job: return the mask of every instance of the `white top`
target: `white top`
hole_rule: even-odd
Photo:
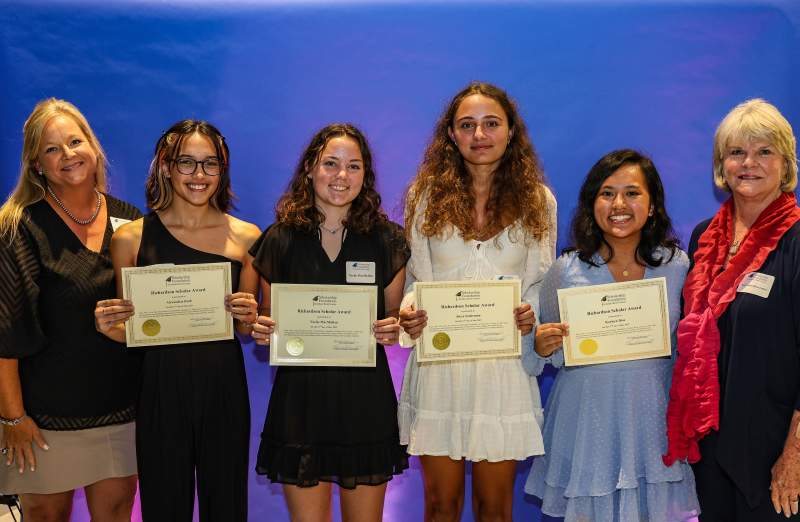
[[[519,358],[502,358],[417,364],[415,353],[411,353],[406,366],[398,413],[402,444],[408,444],[409,453],[417,455],[436,455],[475,461],[523,460],[529,456],[544,453],[540,429],[542,412],[537,381],[526,374]],[[487,241],[465,241],[455,231],[430,238],[419,234],[419,224],[423,218],[425,201],[417,213],[417,222],[411,232],[411,257],[407,266],[404,305],[413,301],[412,285],[416,281],[475,280],[490,280],[502,275],[520,277],[524,301],[530,303],[538,315],[538,291],[545,273],[553,261],[556,241],[556,200],[548,189],[547,195],[550,220],[547,233],[540,241],[532,240],[516,222]],[[405,334],[401,342],[405,346],[413,345]]]

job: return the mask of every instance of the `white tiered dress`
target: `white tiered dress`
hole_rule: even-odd
[[[409,454],[439,456],[477,461],[523,460],[530,456],[542,454],[544,450],[541,432],[542,407],[536,378],[526,373],[519,358],[505,358],[439,362],[419,364],[413,351],[406,364],[398,412],[401,444],[407,444]],[[521,281],[523,300],[537,309],[539,287],[546,271],[553,262],[556,239],[556,201],[548,190],[550,218],[548,232],[540,241],[526,240],[524,231],[515,224],[508,227],[494,237],[485,241],[465,241],[454,231],[439,237],[426,237],[420,234],[417,225],[411,233],[411,258],[407,266],[406,297],[403,303],[413,302],[412,284],[416,281],[489,280],[502,276],[517,276]],[[424,205],[416,215],[424,216]],[[403,345],[411,344],[404,335]]]

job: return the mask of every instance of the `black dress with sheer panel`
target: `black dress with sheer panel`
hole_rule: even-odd
[[[101,249],[95,252],[87,248],[46,201],[41,200],[26,207],[14,241],[0,240],[0,357],[18,359],[23,402],[27,413],[41,428],[49,430],[80,430],[130,422],[134,420],[140,358],[97,331],[94,322],[94,311],[97,300],[113,298],[116,293],[113,268],[109,252],[114,225],[141,217],[138,208],[105,194],[108,217]]]
[[[229,340],[154,347],[145,349],[142,372],[141,390],[137,412],[137,450],[143,520],[191,521],[197,481],[200,521],[247,521],[247,475],[249,450],[250,408],[243,356],[239,341],[235,337]],[[242,264],[221,255],[196,250],[178,241],[164,226],[157,214],[151,213],[144,217],[141,243],[137,257],[137,266],[170,263],[178,264],[231,262],[232,289],[237,289]]]
[[[317,485],[320,481],[333,482],[344,488],[385,483],[409,466],[405,447],[400,445],[397,418],[397,401],[383,345],[377,345],[375,368],[282,366],[277,368],[257,459],[257,472],[276,482],[306,487]],[[254,265],[268,283],[321,284],[346,284],[346,262],[375,262],[375,283],[378,287],[378,318],[385,318],[384,290],[405,265],[410,253],[399,226],[390,224],[365,234],[347,229],[338,258],[331,261],[323,249],[317,232],[307,232],[284,225],[272,225],[249,250],[254,257]]]

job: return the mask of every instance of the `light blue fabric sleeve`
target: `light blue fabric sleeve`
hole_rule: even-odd
[[[558,303],[557,290],[563,286],[565,268],[569,264],[570,258],[569,254],[558,258],[545,275],[539,294],[539,306],[540,310],[537,324],[560,322]],[[535,336],[533,333],[523,338],[522,355],[522,364],[528,374],[535,376],[540,375],[547,363],[560,368],[563,364],[563,350],[558,350],[549,357],[544,358],[535,353]]]
[[[664,273],[659,275],[664,275],[667,280],[667,289],[668,293],[670,325],[672,348],[672,358],[674,362],[676,357],[677,341],[677,327],[681,314],[681,297],[684,281],[686,277],[689,265],[689,259],[685,252],[681,250],[677,250],[675,254],[668,264],[662,265]]]

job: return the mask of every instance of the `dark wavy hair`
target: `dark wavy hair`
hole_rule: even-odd
[[[169,169],[162,168],[177,157],[185,140],[195,133],[201,134],[210,140],[221,163],[221,168],[218,187],[210,200],[210,206],[222,212],[226,212],[234,208],[233,202],[236,198],[231,188],[229,171],[230,167],[229,150],[224,137],[216,127],[206,121],[189,119],[185,119],[176,123],[163,133],[156,145],[145,187],[146,202],[148,207],[153,210],[159,210],[166,209],[171,204],[173,197],[173,189],[169,180],[166,176]]]
[[[574,244],[563,251],[577,251],[580,260],[597,267],[592,258],[604,244],[609,250],[608,262],[613,258],[614,252],[597,223],[594,214],[594,204],[600,189],[607,178],[625,165],[637,165],[643,172],[653,209],[653,215],[649,216],[642,229],[639,243],[636,250],[637,257],[653,268],[672,259],[679,244],[665,207],[665,196],[663,186],[658,171],[650,158],[639,152],[631,149],[623,149],[610,152],[596,162],[587,175],[580,189],[578,203],[571,222],[571,237]],[[665,247],[671,254],[665,260],[656,252],[659,247]]]
[[[367,233],[377,225],[388,225],[389,219],[381,207],[381,198],[375,187],[376,177],[373,167],[372,156],[367,140],[363,133],[353,125],[348,123],[334,123],[323,128],[314,135],[300,158],[287,188],[276,205],[276,222],[296,227],[310,232],[316,229],[324,220],[324,215],[315,205],[315,196],[313,184],[307,176],[317,164],[325,147],[330,140],[337,137],[348,137],[358,144],[362,156],[364,180],[361,190],[350,206],[344,225],[361,233]]]
[[[489,83],[473,82],[454,96],[439,119],[416,176],[407,190],[405,208],[405,226],[408,234],[414,225],[421,201],[428,200],[419,232],[429,237],[437,235],[448,225],[454,226],[465,240],[476,239],[480,235],[492,236],[511,223],[518,220],[529,236],[538,240],[546,234],[549,221],[547,195],[542,168],[516,104],[503,90]],[[464,99],[477,93],[497,101],[505,112],[512,135],[504,154],[493,177],[487,208],[488,223],[485,230],[476,230],[471,213],[476,202],[471,189],[471,176],[465,166],[463,158],[449,134],[458,108]]]

